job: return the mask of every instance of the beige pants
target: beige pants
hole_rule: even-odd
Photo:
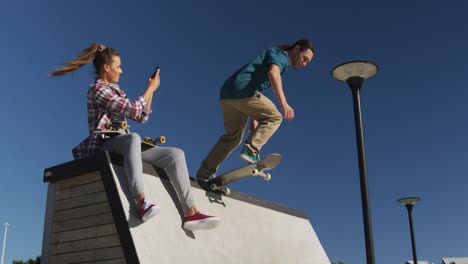
[[[282,122],[282,115],[271,100],[260,93],[252,97],[240,99],[229,99],[221,100],[221,105],[224,115],[224,120],[225,134],[221,136],[215,145],[202,163],[197,173],[197,178],[205,178],[212,174],[216,173],[219,166],[225,159],[242,141],[246,129],[248,118],[255,120],[259,123],[257,127],[244,142],[244,147],[254,154],[258,153],[262,147],[276,131]]]

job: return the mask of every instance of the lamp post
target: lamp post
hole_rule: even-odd
[[[5,228],[4,235],[3,245],[2,254],[1,261],[0,263],[3,264],[4,264],[4,256],[6,241],[7,235],[7,231],[9,224],[7,223],[4,224]]]
[[[417,264],[417,258],[415,240],[413,223],[412,214],[412,209],[414,206],[414,204],[420,201],[420,197],[405,197],[407,198],[402,198],[398,200],[398,202],[404,204],[407,210],[409,219],[410,229],[412,247],[413,259],[413,264]]]
[[[353,61],[337,65],[332,71],[332,76],[336,79],[340,81],[346,82],[351,89],[353,97],[354,112],[359,165],[360,179],[361,197],[363,214],[365,237],[366,250],[367,264],[374,264],[375,262],[372,233],[372,228],[370,212],[370,204],[369,199],[367,177],[363,131],[361,108],[360,99],[360,92],[363,82],[376,74],[378,70],[378,66],[370,62],[364,61]]]

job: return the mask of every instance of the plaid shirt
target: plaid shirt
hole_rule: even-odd
[[[89,136],[73,149],[72,152],[75,159],[79,159],[90,156],[99,151],[104,141],[107,137],[104,135],[93,134],[93,130],[99,130],[106,131],[105,124],[108,122],[114,122],[123,121],[129,118],[140,123],[145,123],[148,119],[151,112],[148,108],[147,103],[143,96],[140,96],[135,100],[131,102],[117,84],[112,84],[108,85],[98,78],[91,86],[88,92],[87,97],[88,122]]]

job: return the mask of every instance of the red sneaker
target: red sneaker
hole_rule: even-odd
[[[140,207],[141,208],[138,208],[139,215],[143,222],[145,222],[147,221],[158,214],[160,210],[160,207],[157,205],[152,203],[145,198],[145,199]]]
[[[216,227],[221,223],[221,219],[219,217],[207,215],[201,212],[198,212],[193,215],[188,217],[185,217],[183,227],[184,229],[192,231],[195,230],[205,230],[212,229]]]

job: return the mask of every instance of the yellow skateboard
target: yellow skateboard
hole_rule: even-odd
[[[122,121],[118,122],[109,122],[105,124],[105,128],[108,130],[96,130],[92,132],[96,134],[101,134],[105,135],[110,138],[111,137],[117,136],[119,135],[126,134],[129,127],[127,121]],[[160,136],[156,138],[149,137],[145,137],[141,142],[142,142],[142,146],[147,147],[155,147],[158,143],[163,144],[167,141],[165,136]]]
[[[165,144],[166,140],[166,137],[164,136],[160,136],[156,138],[146,137],[142,140],[142,145],[145,145],[151,147],[155,147],[157,143],[164,144]]]

